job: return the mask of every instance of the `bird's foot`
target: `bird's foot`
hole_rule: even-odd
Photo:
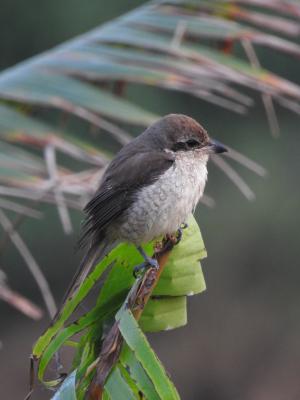
[[[139,276],[144,274],[149,268],[153,268],[158,269],[159,267],[158,261],[156,259],[149,257],[146,258],[148,259],[144,262],[134,267],[133,274],[135,278],[138,278]]]
[[[143,257],[145,261],[134,268],[133,274],[135,278],[136,278],[144,273],[147,269],[152,268],[159,269],[159,265],[157,260],[154,258],[148,256],[140,245],[137,248],[140,253]]]
[[[186,223],[182,223],[178,229],[175,236],[175,243],[174,243],[175,245],[179,244],[182,238],[183,232],[183,230],[187,228],[188,226],[188,224]]]

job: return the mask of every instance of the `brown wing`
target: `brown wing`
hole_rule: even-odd
[[[124,211],[130,207],[137,191],[138,191],[144,186],[152,183],[163,173],[172,166],[174,159],[172,154],[161,151],[151,152],[140,152],[136,153],[125,147],[116,157],[109,166],[98,189],[93,197],[89,202],[84,209],[86,216],[83,226],[82,233],[79,243],[80,247],[89,244],[100,243],[104,237],[106,228],[112,223],[118,220]]]

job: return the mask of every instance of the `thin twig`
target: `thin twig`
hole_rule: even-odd
[[[53,190],[59,214],[65,233],[70,234],[73,230],[68,208],[65,201],[64,196],[62,192],[56,184],[58,183],[58,175],[57,171],[56,158],[55,149],[53,145],[48,145],[45,149],[45,159],[50,180],[51,184],[54,184]]]
[[[250,170],[258,175],[262,177],[265,177],[268,173],[266,169],[251,159],[247,157],[243,154],[233,149],[227,145],[225,146],[228,150],[227,154],[226,152],[226,157],[228,157],[232,159]]]
[[[254,193],[246,183],[234,169],[222,158],[220,156],[214,155],[215,156],[211,157],[212,161],[213,162],[226,174],[244,195],[248,200],[253,200],[255,199],[255,195]]]
[[[278,103],[280,104],[291,111],[299,115],[300,115],[300,105],[296,102],[289,99],[287,99],[281,96],[280,95],[277,99]]]
[[[280,129],[276,113],[271,95],[266,93],[262,93],[262,99],[266,112],[271,132],[274,137],[279,137],[280,133]],[[253,46],[249,39],[242,38],[241,42],[246,54],[252,66],[256,68],[261,68],[260,63]]]
[[[174,48],[179,48],[184,38],[184,36],[186,32],[186,23],[184,20],[180,20],[177,25],[171,42],[171,47]]]
[[[41,212],[29,207],[10,201],[0,198],[0,208],[2,208],[13,211],[19,214],[30,217],[39,219],[43,217]]]
[[[27,299],[18,293],[17,293],[10,289],[6,282],[4,271],[0,270],[0,299],[6,302],[27,316],[33,319],[37,320],[41,318],[43,314],[42,310],[37,306]]]
[[[53,102],[55,106],[60,108],[77,116],[91,123],[96,126],[105,130],[111,134],[120,144],[124,145],[128,143],[132,138],[127,132],[120,128],[116,125],[104,119],[98,115],[88,110],[83,107],[77,106],[72,103],[60,98],[56,98]]]
[[[209,91],[204,89],[191,89],[190,92],[194,95],[203,99],[206,101],[219,106],[221,107],[240,114],[246,114],[247,110],[247,108],[241,104],[238,103],[230,100],[224,97],[216,95]]]
[[[29,186],[29,184],[26,188],[10,187],[0,186],[0,195],[9,196],[19,198],[28,199],[33,201],[38,202],[42,201],[46,203],[55,204],[55,199],[53,195],[50,191],[53,187],[53,185],[49,186],[49,180],[46,182],[42,182],[42,184],[39,188],[35,185]],[[66,198],[69,207],[76,209],[80,209],[81,207],[77,201],[70,198]],[[69,187],[64,191],[69,193],[76,194],[75,188],[71,190],[73,188]],[[61,184],[59,182],[58,186],[63,184],[65,181],[63,180]],[[73,187],[79,187],[79,182]],[[80,183],[83,184],[83,182]]]
[[[14,231],[13,225],[2,210],[0,210],[0,224],[6,232],[8,232],[11,240],[15,246],[26,263],[39,288],[47,309],[49,314],[52,319],[56,313],[56,305],[48,283],[41,270],[37,263],[30,252],[27,246],[21,237],[18,232]]]
[[[0,257],[4,252],[4,250],[7,245],[8,245],[10,239],[9,232],[11,231],[4,231],[4,234],[0,241]],[[26,218],[26,216],[21,214],[20,213],[12,223],[12,231],[17,231],[17,230],[25,220]]]

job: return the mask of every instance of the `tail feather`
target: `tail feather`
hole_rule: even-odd
[[[58,318],[61,314],[61,312],[68,299],[70,299],[79,288],[87,276],[95,265],[109,253],[116,244],[115,242],[111,242],[105,239],[100,243],[96,244],[92,244],[83,258],[63,298],[61,305],[58,310],[52,321],[53,324]]]

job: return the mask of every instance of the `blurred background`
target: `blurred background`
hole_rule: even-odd
[[[300,187],[299,181],[300,149],[299,117],[277,106],[276,110],[281,129],[281,137],[272,139],[260,96],[254,96],[256,104],[246,116],[237,115],[184,94],[157,90],[147,87],[139,98],[140,105],[160,115],[172,112],[188,114],[202,123],[214,137],[236,149],[263,165],[268,171],[267,178],[260,178],[238,165],[237,169],[256,194],[256,200],[249,203],[224,175],[210,166],[207,193],[215,199],[216,204],[213,209],[200,204],[196,212],[209,256],[203,263],[207,287],[206,293],[189,298],[188,325],[182,329],[150,335],[150,340],[175,383],[183,399],[228,400],[300,399],[300,347],[299,343],[300,325],[299,311],[300,303],[299,289],[300,275],[299,261]],[[90,29],[139,5],[141,1],[104,2],[91,0],[87,3],[75,0],[43,2],[29,0],[22,2],[2,0],[0,18],[1,55],[0,68],[4,69]],[[79,262],[79,256],[73,253],[82,215],[78,212],[71,212],[76,234],[65,236],[55,208],[45,207],[45,218],[40,221],[27,219],[19,230],[41,266],[58,301],[60,300]],[[38,323],[22,315],[5,303],[0,302],[1,324],[0,332],[1,346],[0,362],[1,394],[2,399],[22,399],[28,391],[29,357],[34,342],[48,324],[47,315]],[[7,245],[1,255],[0,263],[14,289],[42,306],[39,291],[13,246]],[[259,52],[262,65],[300,85],[299,61],[270,51]],[[51,398],[49,393],[41,388],[33,397],[41,400]],[[129,95],[134,99],[140,89],[132,85]]]

